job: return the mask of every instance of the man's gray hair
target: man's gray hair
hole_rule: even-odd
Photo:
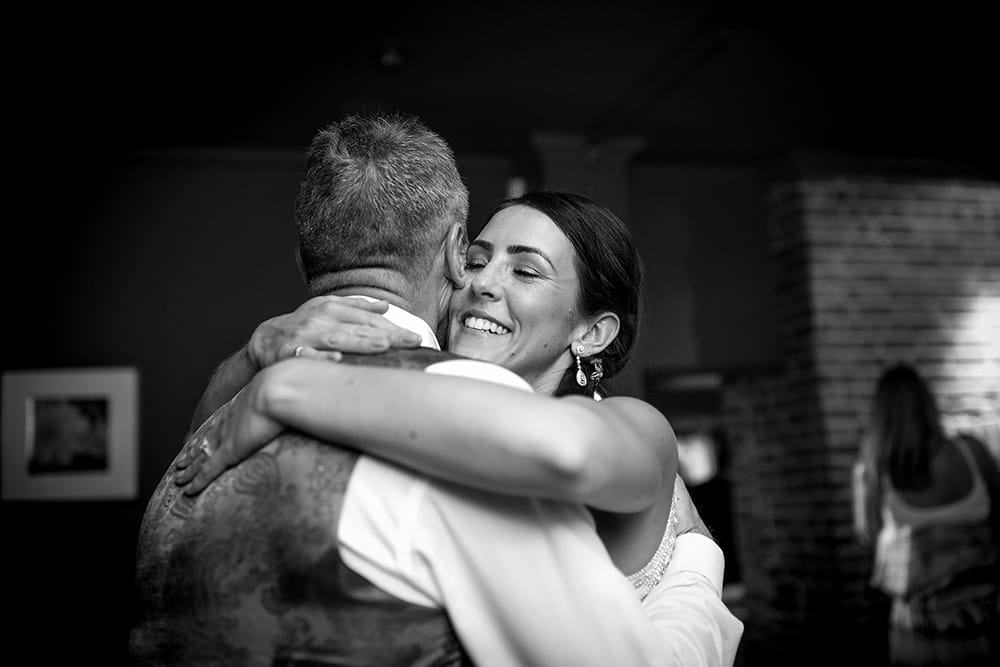
[[[468,192],[458,172],[453,153],[447,142],[416,118],[397,115],[352,115],[321,130],[311,142],[295,207],[302,262],[310,292],[325,291],[320,285],[331,285],[332,274],[352,269],[382,268],[397,271],[409,280],[422,281],[452,222],[464,222],[468,213]]]

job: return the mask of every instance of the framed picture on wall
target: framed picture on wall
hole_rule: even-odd
[[[136,498],[138,489],[138,370],[126,367],[49,369],[4,372],[2,380],[2,499],[7,500],[111,500]]]

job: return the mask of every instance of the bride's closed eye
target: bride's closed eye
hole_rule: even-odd
[[[466,261],[465,266],[466,270],[472,271],[482,269],[487,265],[488,261],[483,257],[468,257]]]
[[[540,273],[532,267],[518,266],[513,269],[514,274],[520,278],[525,279],[532,279],[541,277]]]
[[[541,277],[540,271],[529,265],[515,265],[511,270],[514,275],[523,280],[529,280]],[[474,272],[482,269],[486,267],[488,263],[487,257],[469,257],[466,261],[465,266],[466,270]]]

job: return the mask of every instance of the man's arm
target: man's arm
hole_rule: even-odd
[[[670,642],[683,665],[733,665],[744,627],[742,622],[732,614],[721,599],[724,565],[724,555],[714,540],[698,532],[689,532],[679,536],[670,562],[660,582],[643,601],[643,606],[650,620],[665,642]]]
[[[675,478],[674,504],[678,520],[676,529],[678,536],[669,564],[661,580],[643,601],[643,606],[655,627],[666,638],[686,638],[685,644],[676,648],[681,654],[683,664],[706,665],[733,665],[744,625],[732,614],[721,599],[724,570],[724,555],[697,510],[680,475]]]
[[[725,608],[712,581],[694,572],[698,565],[690,563],[675,573],[670,571],[642,605],[635,590],[615,568],[582,508],[551,502],[502,497],[434,483],[428,501],[435,510],[420,522],[418,552],[433,566],[445,606],[466,649],[476,664],[519,665],[732,665],[743,625]],[[712,541],[698,534],[679,538],[680,553],[698,557],[686,542],[700,540],[718,550]]]
[[[427,589],[437,589],[463,643],[476,664],[517,665],[732,665],[744,626],[720,601],[724,558],[694,506],[682,481],[678,479],[678,531],[688,533],[679,537],[672,563],[659,584],[641,605],[637,593],[612,563],[595,530],[590,515],[581,507],[562,503],[500,496],[442,482],[431,483],[414,531],[414,553],[396,554],[395,563],[418,563],[411,573],[413,581],[428,581]],[[351,495],[363,493],[361,484],[355,485]]]
[[[700,622],[707,604],[720,605],[717,590],[704,582],[694,584],[669,607],[669,618],[650,619],[636,591],[612,562],[595,529],[592,517],[583,506],[477,491],[462,485],[416,477],[406,470],[376,458],[363,456],[354,469],[337,531],[343,560],[351,569],[393,595],[413,603],[445,607],[464,646],[475,664],[511,666],[723,665],[733,651],[724,631],[737,639],[743,626],[719,613],[710,614],[717,626]],[[494,366],[495,374],[511,372]]]

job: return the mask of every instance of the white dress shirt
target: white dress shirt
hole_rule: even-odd
[[[732,665],[743,627],[721,601],[723,554],[713,540],[692,534],[680,536],[663,579],[641,604],[634,589],[614,566],[586,508],[565,503],[500,495],[432,479],[374,457],[361,456],[352,474],[345,497],[338,532],[342,559],[349,567],[385,591],[414,604],[445,608],[468,655],[479,666],[572,665],[578,666],[681,665]],[[450,360],[431,365],[425,371],[501,382],[530,391],[530,386],[516,374],[492,364],[470,360]],[[386,318],[421,335],[425,346],[440,349],[426,322],[390,305]]]

